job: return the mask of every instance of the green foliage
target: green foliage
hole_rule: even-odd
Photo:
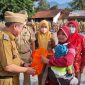
[[[28,13],[29,17],[33,16],[31,15],[34,14],[35,10],[34,12],[33,5],[33,1],[31,0],[0,0],[0,19],[1,19],[5,18],[2,16],[4,16],[4,12],[7,11],[19,12],[21,10],[26,10]]]
[[[50,8],[50,7],[46,1],[47,0],[40,0],[39,3],[38,11],[39,10],[46,10]]]
[[[58,6],[56,4],[55,6],[53,6],[49,9],[58,9]]]
[[[67,7],[68,8],[63,9],[66,11],[74,11],[72,9]]]
[[[77,10],[81,10],[85,9],[85,0],[74,0],[70,3],[69,4],[72,8],[73,9]]]

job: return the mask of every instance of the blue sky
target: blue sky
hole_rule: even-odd
[[[71,2],[73,0],[46,0],[49,2],[56,2],[60,4]]]
[[[50,7],[55,6],[53,5],[59,4],[58,7],[60,8],[64,8],[68,7],[68,4],[67,3],[72,1],[74,0],[47,0],[47,1],[50,5]],[[38,6],[38,2],[35,2],[34,5],[36,8]],[[63,4],[65,5],[62,5]]]
[[[56,1],[60,4],[61,3],[62,4],[63,3],[67,3],[73,1],[71,0],[54,0]]]

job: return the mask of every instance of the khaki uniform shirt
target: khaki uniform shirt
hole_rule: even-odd
[[[31,27],[25,26],[24,27],[21,33],[16,39],[17,47],[18,45],[18,50],[21,56],[22,60],[24,60],[24,62],[29,63],[31,56],[31,41],[35,41],[35,35]]]
[[[17,73],[7,72],[3,70],[3,68],[9,65],[14,64],[20,66],[20,56],[17,50],[15,42],[15,38],[14,35],[9,32],[5,30],[4,31],[0,31],[0,76],[15,76],[19,74]]]

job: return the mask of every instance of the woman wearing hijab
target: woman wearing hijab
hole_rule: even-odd
[[[38,47],[39,48],[43,48],[47,49],[48,45],[49,40],[50,42],[51,36],[51,32],[49,30],[49,24],[46,20],[42,20],[39,25],[39,32],[37,34],[37,38],[36,36],[38,43],[37,41]]]
[[[39,30],[37,34],[36,35],[36,48],[43,48],[47,50],[48,48],[49,50],[48,46],[50,43],[52,39],[52,36],[50,31],[48,30],[50,29],[48,21],[44,20],[42,20],[39,24]],[[38,77],[39,85],[42,85],[42,80],[45,69],[46,66],[45,66],[42,72]]]
[[[72,34],[71,35],[69,39],[69,42],[74,46],[76,51],[76,55],[74,59],[74,64],[73,62],[75,75],[77,77],[80,77],[78,76],[82,73],[80,72],[85,73],[85,36],[82,35],[78,33],[78,22],[73,20],[72,20],[68,22],[67,25],[70,29]],[[64,57],[55,61],[55,59],[50,61],[50,64],[56,64],[57,66],[61,66],[62,67],[70,65],[72,62],[72,60],[71,60],[67,63],[66,61],[69,57],[70,56],[66,57],[64,59]],[[63,64],[59,64],[60,61],[64,61],[60,63],[62,63]]]
[[[69,21],[67,24],[67,26],[71,28],[69,29],[73,32],[72,33],[70,40],[69,40],[71,43],[72,44],[75,46],[76,50],[76,55],[74,61],[74,67],[76,76],[78,77],[80,73],[80,71],[83,71],[84,70],[85,62],[85,37],[82,35],[78,33],[78,22],[73,20]]]

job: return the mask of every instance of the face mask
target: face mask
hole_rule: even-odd
[[[49,30],[46,28],[41,28],[41,32],[44,33],[45,33]]]
[[[75,29],[77,29],[75,27],[71,27],[70,29],[72,34],[75,33]]]

